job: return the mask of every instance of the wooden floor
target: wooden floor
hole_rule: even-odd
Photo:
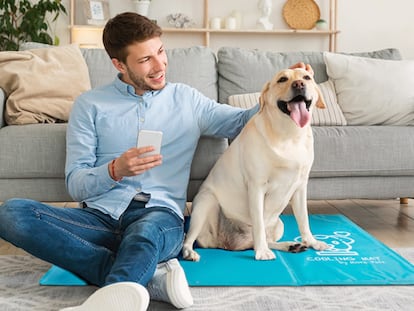
[[[407,204],[400,205],[399,200],[359,200],[309,201],[308,206],[310,214],[342,214],[346,216],[354,222],[388,246],[393,248],[406,247],[414,247],[414,200],[410,199]],[[0,238],[0,255],[11,254],[26,254],[23,250],[16,248]],[[60,206],[74,206],[77,204],[71,203],[59,203]],[[285,213],[291,213],[291,209],[287,209]]]

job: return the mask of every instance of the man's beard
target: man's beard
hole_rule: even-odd
[[[145,79],[136,75],[127,67],[127,72],[131,81],[133,82],[134,86],[137,90],[150,91],[155,89],[149,85],[146,83]]]
[[[135,88],[141,90],[148,91],[153,89],[144,81],[146,80],[142,78],[137,76],[127,67],[126,69],[130,79],[133,83]]]

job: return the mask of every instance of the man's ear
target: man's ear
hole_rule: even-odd
[[[113,58],[111,59],[113,66],[114,64],[114,66],[120,73],[125,74],[126,72],[126,67],[124,63],[115,58]]]

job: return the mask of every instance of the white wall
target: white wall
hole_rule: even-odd
[[[392,47],[398,48],[405,59],[414,59],[414,43],[413,39],[414,35],[414,1],[410,0],[338,0],[339,6],[339,10],[338,27],[341,31],[338,42],[338,50],[346,52],[361,50],[366,51],[377,49]]]
[[[337,42],[337,51],[342,52],[370,51],[372,50],[393,47],[400,49],[404,58],[409,59],[414,59],[414,46],[413,42],[414,32],[413,14],[414,10],[414,1],[408,0],[338,0],[338,27],[340,31]],[[236,46],[278,51],[310,50],[328,50],[328,39],[319,36],[253,35],[239,35],[212,35],[211,46],[214,50],[221,46]],[[166,18],[167,14],[180,12],[191,16],[198,26],[202,25],[203,15],[202,17],[203,0],[152,0],[149,17],[156,19],[161,26],[167,26]],[[210,0],[210,16],[226,16],[236,9],[242,13],[244,28],[255,28],[256,21],[260,14],[256,0]],[[198,45],[203,43],[201,35],[180,35],[164,34],[164,42],[168,48]],[[276,28],[287,28],[282,16],[282,7],[286,0],[273,0],[272,22]],[[123,11],[135,10],[131,0],[109,0],[110,12],[111,16]],[[68,16],[62,16],[55,30],[63,45],[69,42]],[[316,0],[321,10],[321,18],[329,19],[328,0]],[[63,0],[63,2],[69,10],[69,0]],[[80,7],[84,0],[77,0]]]

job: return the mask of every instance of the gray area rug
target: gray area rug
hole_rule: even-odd
[[[189,310],[213,311],[217,310],[230,311],[235,310],[246,311],[261,310],[259,311],[281,310],[285,311],[312,310],[332,311],[367,310],[410,311],[414,310],[414,286],[314,286],[310,287],[191,287],[195,303]],[[61,308],[81,304],[97,288],[92,286],[72,287],[38,286],[38,279],[50,268],[50,264],[29,256],[10,256],[2,255],[0,259],[0,311],[55,311]],[[414,248],[396,249],[396,251],[414,264]],[[153,301],[150,305],[149,310],[176,310],[171,305]]]

